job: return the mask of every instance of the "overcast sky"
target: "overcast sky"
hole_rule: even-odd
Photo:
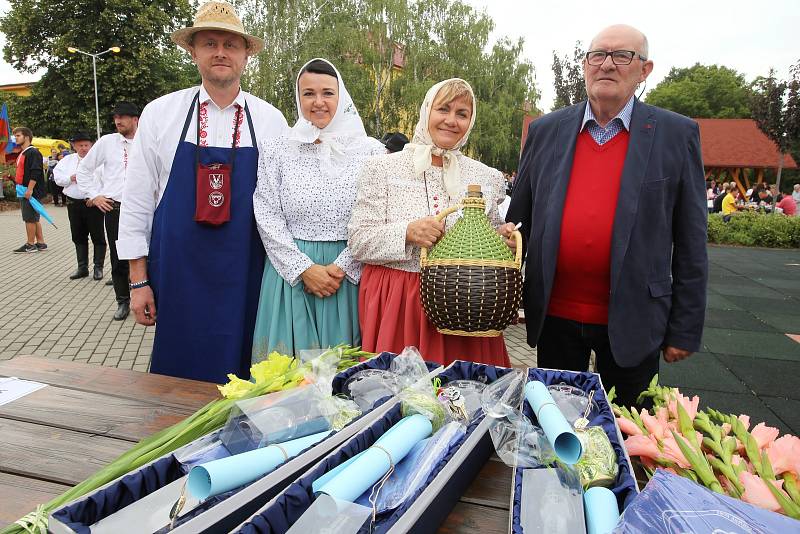
[[[800,46],[796,35],[800,28],[800,0],[761,0],[757,2],[738,0],[677,0],[658,2],[613,0],[609,2],[578,0],[519,1],[511,0],[465,0],[479,9],[485,9],[495,22],[494,39],[504,36],[525,38],[524,56],[535,65],[537,85],[542,95],[540,109],[549,110],[553,103],[552,53],[555,49],[560,55],[571,54],[576,40],[583,41],[584,47],[602,27],[616,23],[625,23],[637,27],[649,37],[650,56],[656,67],[648,80],[648,87],[652,88],[667,74],[671,67],[686,67],[696,63],[725,65],[743,73],[749,81],[774,67],[782,78],[788,76],[788,67],[800,58]],[[0,59],[0,84],[34,80],[39,76],[19,73]],[[7,0],[0,0],[0,13],[9,9]],[[4,38],[0,33],[0,47]]]

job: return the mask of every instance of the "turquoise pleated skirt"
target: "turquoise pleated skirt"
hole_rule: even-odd
[[[327,348],[343,343],[358,347],[361,343],[358,315],[358,285],[352,283],[345,277],[338,291],[330,297],[320,298],[305,292],[302,280],[293,287],[282,278],[267,259],[263,275],[253,342],[252,357],[253,363],[261,361],[272,351],[295,356],[302,350]],[[346,241],[321,242],[294,240],[299,249],[318,265],[332,264],[346,246]]]

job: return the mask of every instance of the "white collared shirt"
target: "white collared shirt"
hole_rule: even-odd
[[[213,101],[203,86],[181,90],[161,97],[146,105],[141,115],[135,142],[129,158],[128,175],[132,178],[126,181],[122,202],[117,250],[120,259],[137,259],[148,255],[154,213],[165,191],[178,145],[184,140],[194,144],[197,136],[197,107],[193,112],[185,138],[181,139],[181,133],[194,96],[200,91],[199,101],[206,104],[201,124],[207,146],[231,147],[237,104],[244,108],[246,102],[253,121],[253,127],[258,141],[282,135],[288,130],[288,125],[281,112],[268,103],[241,90],[232,104],[221,110]],[[243,108],[238,147],[254,147]]]
[[[132,147],[133,140],[129,140],[119,133],[111,133],[103,136],[94,144],[85,157],[81,160],[77,170],[77,181],[81,190],[85,192],[89,198],[94,198],[100,195],[116,201],[121,201],[124,187],[127,166]],[[102,166],[102,178],[98,178],[96,171]]]
[[[58,162],[53,169],[53,177],[56,184],[64,188],[62,192],[72,199],[77,200],[83,200],[87,198],[93,198],[83,191],[78,183],[71,180],[72,175],[76,175],[81,159],[77,153],[71,153]],[[98,181],[102,179],[102,166],[95,171],[95,180]]]

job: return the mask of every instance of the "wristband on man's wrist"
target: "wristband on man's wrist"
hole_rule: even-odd
[[[136,282],[131,282],[129,285],[130,289],[136,289],[148,286],[150,285],[148,278],[144,280]]]

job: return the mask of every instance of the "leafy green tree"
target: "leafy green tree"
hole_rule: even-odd
[[[554,110],[572,105],[587,100],[585,81],[583,75],[583,64],[585,52],[581,42],[577,40],[572,58],[566,55],[560,57],[554,49],[552,69],[554,77],[555,100],[553,106]]]
[[[647,95],[646,102],[693,118],[750,118],[750,91],[743,75],[728,67],[715,65],[703,65],[699,64],[686,68],[672,68],[667,76],[653,89]]]
[[[114,46],[121,46],[121,53],[104,55],[97,60],[97,75],[101,128],[105,134],[113,130],[113,123],[108,113],[117,100],[127,100],[142,106],[156,97],[198,82],[199,78],[187,55],[169,40],[169,33],[191,21],[193,11],[189,0],[88,0],[81,2],[61,0],[10,0],[10,11],[0,19],[0,29],[5,35],[4,59],[20,71],[33,72],[39,69],[48,69],[40,81],[34,86],[30,97],[14,99],[10,111],[12,122],[31,127],[36,135],[66,138],[77,129],[95,132],[95,110],[92,59],[80,54],[70,54],[66,48],[73,47],[92,53],[100,52]]]
[[[491,18],[461,1],[441,0],[346,0],[339,1],[243,0],[236,3],[241,13],[248,13],[244,25],[266,40],[266,52],[251,61],[245,77],[245,86],[283,111],[290,123],[296,118],[294,87],[297,70],[310,58],[322,56],[334,62],[344,78],[369,134],[378,137],[387,131],[402,131],[411,136],[425,92],[434,83],[450,77],[462,77],[473,86],[478,102],[476,125],[465,151],[487,164],[504,169],[517,168],[524,103],[535,105],[539,97],[534,85],[532,64],[521,60],[522,43],[503,39],[487,50],[489,36],[494,26]]]
[[[787,80],[780,80],[776,78],[774,70],[771,69],[767,77],[759,77],[752,84],[752,95],[751,99],[752,115],[761,130],[778,145],[781,153],[791,153],[796,160],[800,160],[800,60],[791,69],[791,77]],[[795,183],[798,179],[798,172],[794,171],[789,174],[789,183]],[[783,168],[779,166],[775,182],[780,185]]]

